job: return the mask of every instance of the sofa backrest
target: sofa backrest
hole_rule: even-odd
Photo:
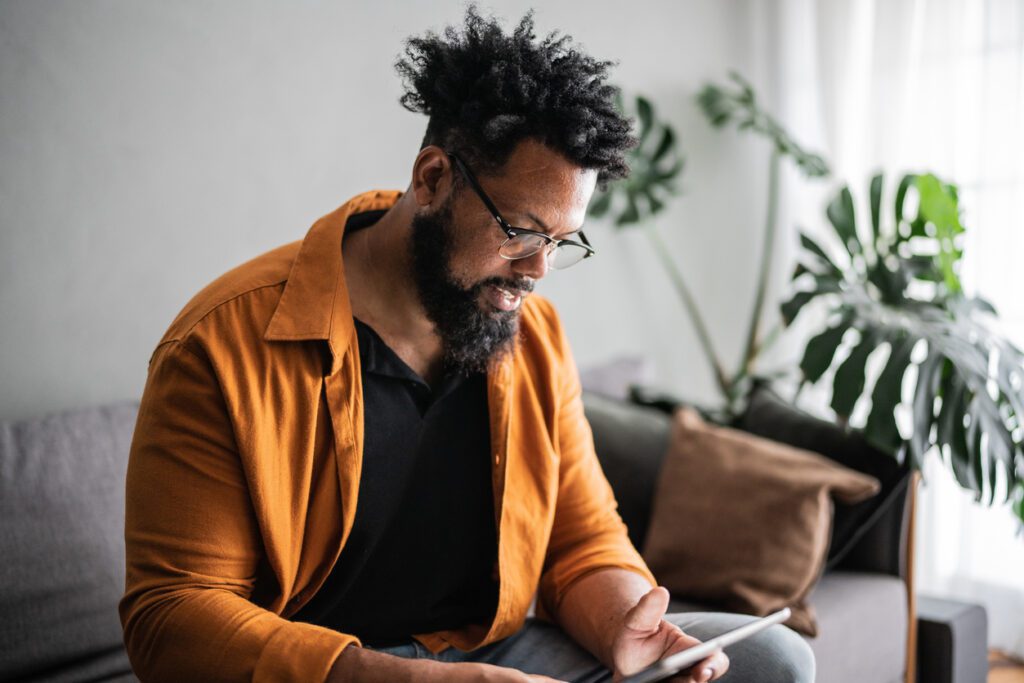
[[[138,404],[130,403],[71,412],[45,418],[0,424],[0,680],[106,680],[130,676],[131,670],[124,649],[117,605],[124,589],[124,550],[123,531],[125,472]]]
[[[583,398],[586,416],[593,432],[596,450],[600,463],[616,497],[620,513],[635,547],[642,550],[647,532],[657,480],[668,448],[670,436],[670,418],[661,410],[607,397],[594,393],[585,392]]]

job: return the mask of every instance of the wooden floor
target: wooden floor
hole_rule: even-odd
[[[1024,683],[1024,663],[1014,661],[1004,655],[992,650],[989,654],[989,670],[988,683]]]

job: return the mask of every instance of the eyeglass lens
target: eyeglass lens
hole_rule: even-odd
[[[506,259],[519,259],[526,258],[535,254],[542,249],[549,248],[548,261],[550,266],[556,269],[564,269],[581,261],[587,255],[587,250],[581,246],[566,243],[556,246],[538,235],[528,234],[520,234],[508,239],[503,243],[499,253]]]

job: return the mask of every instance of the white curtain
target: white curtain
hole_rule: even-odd
[[[884,170],[889,188],[909,171],[930,171],[959,185],[967,230],[962,277],[968,292],[980,294],[996,305],[1008,335],[1024,346],[1024,0],[781,0],[777,6],[776,98],[783,120],[809,147],[820,149],[832,163],[835,181],[849,183],[855,195],[865,196],[870,175]],[[927,464],[918,510],[917,580],[920,593],[958,598],[983,604],[989,610],[990,645],[1024,655],[1024,540],[1007,506],[987,510],[975,504],[956,485],[934,453]],[[791,174],[783,182],[783,233],[779,258],[791,264],[796,227],[822,226],[827,187],[815,190]]]

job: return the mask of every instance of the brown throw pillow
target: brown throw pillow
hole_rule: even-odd
[[[673,419],[672,437],[657,485],[650,527],[643,554],[655,577],[677,597],[718,604],[728,610],[762,616],[789,605],[794,613],[787,625],[811,637],[818,634],[813,608],[804,601],[821,574],[828,549],[832,518],[832,497],[852,504],[878,493],[879,481],[812,453],[732,429],[707,424],[692,409],[680,409]]]

